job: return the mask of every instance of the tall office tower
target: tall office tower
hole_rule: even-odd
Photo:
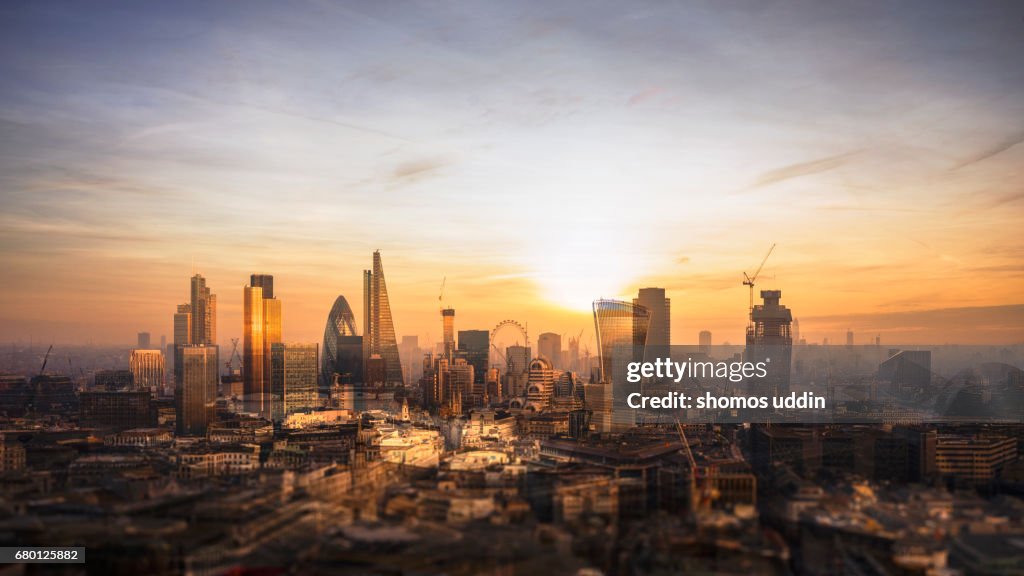
[[[650,311],[643,305],[613,300],[598,300],[593,303],[593,309],[600,362],[600,381],[605,387],[603,405],[607,409],[607,398],[611,398],[611,416],[595,411],[594,417],[601,425],[602,431],[609,424],[613,432],[633,426],[635,413],[626,402],[628,395],[639,390],[639,383],[630,383],[623,378],[628,362],[643,362],[651,316]]]
[[[273,276],[268,274],[250,274],[250,286],[262,288],[263,299],[274,299],[274,283]]]
[[[248,412],[259,413],[262,407],[263,386],[264,350],[264,329],[262,288],[248,286],[243,289],[243,384],[245,408]]]
[[[379,251],[374,251],[373,256],[373,270],[364,270],[364,370],[373,355],[379,355],[385,364],[385,385],[403,385],[403,378],[394,325]]]
[[[218,347],[214,345],[190,345],[180,347],[182,374],[175,391],[176,401],[176,418],[177,434],[181,436],[204,436],[215,417],[215,411],[219,365]]]
[[[712,344],[712,334],[709,330],[704,330],[699,332],[699,351],[710,356]]]
[[[798,318],[794,318],[792,326],[792,339],[794,344],[800,344],[800,326]]]
[[[163,351],[166,347],[167,343],[166,335],[161,335],[160,340],[160,345],[159,349]]]
[[[537,348],[539,357],[547,359],[553,368],[558,368],[562,367],[561,356],[561,335],[549,332],[540,334],[538,338],[538,346]]]
[[[442,321],[443,325],[443,355],[450,360],[454,359],[455,345],[455,334],[454,330],[455,310],[449,307],[441,310]]]
[[[490,335],[487,330],[463,330],[458,332],[458,356],[466,359],[467,363],[474,367],[474,387],[484,384],[489,364]]]
[[[139,332],[137,335],[137,349],[151,349],[151,336],[149,332]]]
[[[314,343],[303,344],[278,342],[272,344],[270,353],[271,395],[271,418],[276,422],[283,421],[289,414],[312,410],[318,407],[319,400],[317,387],[318,373],[318,345]]]
[[[191,344],[191,322],[192,320],[190,303],[184,303],[177,306],[173,319],[173,342],[169,349],[169,362],[172,369],[173,383],[179,384],[180,364],[179,362],[180,354],[177,349],[182,346],[186,346]]]
[[[848,330],[846,334],[846,346],[849,347],[853,347],[854,345],[854,334],[852,330],[848,329]]]
[[[339,375],[339,381],[344,384],[353,384],[363,379],[362,358],[362,337],[357,335],[354,315],[344,295],[338,295],[328,316],[324,332],[320,386],[328,389],[333,382],[335,374]]]
[[[275,298],[266,298],[263,287],[250,285],[243,288],[243,387],[247,411],[269,418],[271,406],[270,401],[270,352],[272,344],[281,342],[282,330],[281,302]],[[262,275],[251,275],[251,281],[268,285],[272,291],[272,276]]]
[[[641,288],[637,298],[633,299],[633,304],[643,306],[650,312],[650,322],[646,345],[650,347],[666,347],[671,345],[671,320],[670,299],[665,297],[665,288]],[[661,351],[662,354],[668,351]]]
[[[617,300],[598,300],[593,303],[593,311],[598,344],[598,354],[600,358],[600,380],[612,381],[615,368],[625,374],[626,363],[643,359],[644,348],[647,344],[651,313],[645,306]]]
[[[163,393],[164,383],[165,361],[162,350],[141,350],[137,349],[130,352],[129,365],[133,377],[134,385],[137,389],[144,389],[153,394]]]
[[[195,345],[205,344],[212,345],[216,343],[216,297],[206,285],[206,279],[197,273],[191,279],[191,331],[190,344]]]
[[[757,395],[769,396],[789,394],[792,351],[792,338],[791,333],[792,313],[788,308],[780,304],[781,290],[763,290],[759,292],[764,303],[754,306],[751,316],[753,324],[747,329],[744,360],[753,363],[768,362],[768,375],[764,378],[751,380],[751,392]]]

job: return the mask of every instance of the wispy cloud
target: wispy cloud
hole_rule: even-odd
[[[951,170],[954,171],[959,170],[971,165],[982,162],[999,155],[1019,145],[1024,142],[1024,131],[1019,131],[991,145],[964,159],[955,165]]]
[[[754,183],[754,187],[760,187],[772,185],[786,180],[808,176],[833,170],[842,166],[859,153],[859,151],[854,151],[841,154],[789,165],[761,174]]]

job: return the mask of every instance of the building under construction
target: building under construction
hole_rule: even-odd
[[[751,310],[746,336],[746,345],[745,360],[753,363],[766,362],[768,373],[765,378],[751,380],[749,392],[761,396],[785,395],[789,393],[792,350],[792,337],[791,333],[792,313],[786,306],[780,304],[781,290],[763,290],[759,292],[764,303],[754,306]]]

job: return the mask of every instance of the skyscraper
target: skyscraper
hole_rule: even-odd
[[[538,346],[537,348],[539,357],[546,359],[554,369],[562,367],[561,358],[561,335],[548,332],[540,334],[538,338]]]
[[[165,364],[164,356],[162,350],[141,350],[137,349],[130,352],[129,365],[133,378],[134,386],[138,389],[148,390],[151,394],[163,393]]]
[[[487,330],[463,330],[458,332],[458,356],[466,359],[467,363],[474,367],[474,385],[484,385],[489,363],[490,335]]]
[[[712,333],[707,330],[703,330],[699,332],[699,352],[706,354],[710,354],[712,345]]]
[[[180,365],[180,354],[177,349],[191,344],[191,303],[184,303],[178,305],[173,318],[173,340],[172,344],[169,348],[169,361],[172,368],[173,381],[176,385],[179,381]]]
[[[338,295],[328,316],[324,332],[321,374],[321,387],[328,388],[333,382],[334,374],[339,374],[341,383],[352,384],[363,379],[362,337],[357,335],[354,315],[344,295]]]
[[[625,363],[618,365],[619,361],[630,362],[643,360],[643,350],[647,342],[651,314],[645,306],[617,300],[598,300],[593,303],[593,309],[600,362],[600,378],[605,381],[611,381],[613,376],[613,368],[625,369]]]
[[[650,325],[648,331],[646,346],[666,347],[671,345],[671,316],[670,299],[665,297],[665,288],[640,288],[638,297],[633,300],[633,304],[643,306],[650,312]]]
[[[204,436],[209,426],[214,420],[219,366],[218,346],[192,345],[179,348],[182,371],[180,381],[175,390],[176,402],[176,418],[177,434],[183,436]]]
[[[272,275],[266,274],[256,273],[250,275],[250,286],[262,288],[263,299],[274,299],[274,280]]]
[[[385,385],[403,385],[403,378],[394,325],[379,251],[374,251],[373,256],[373,270],[364,270],[364,370],[372,356],[379,355],[385,364]]]
[[[211,293],[203,276],[196,274],[191,278],[191,299],[190,303],[191,319],[190,332],[191,330],[190,344],[195,345],[205,344],[211,345],[216,343],[216,295]]]
[[[260,413],[262,406],[264,356],[263,358],[265,328],[264,330],[262,288],[248,286],[243,289],[243,384],[245,408],[248,412]]]
[[[272,344],[270,354],[271,398],[271,416],[274,421],[282,421],[290,414],[314,409],[318,406],[319,400],[317,387],[318,365],[318,345],[314,343],[302,344],[277,342]]]
[[[791,333],[792,313],[786,306],[780,304],[781,290],[763,290],[759,292],[764,303],[754,306],[751,315],[752,324],[748,329],[746,336],[746,350],[744,360],[752,363],[770,362],[767,376],[759,380],[752,380],[752,392],[761,395],[785,395],[789,393],[791,358],[792,360],[792,337]]]
[[[270,389],[270,353],[272,345],[281,342],[282,334],[282,321],[281,302],[275,298],[267,297],[265,289],[273,291],[273,277],[265,274],[252,274],[248,285],[243,290],[243,386],[247,411],[270,417],[271,406]]]
[[[149,332],[139,332],[137,336],[137,349],[151,349],[151,336]]]
[[[455,345],[456,347],[454,325],[455,317],[455,309],[450,307],[441,310],[442,321],[443,325],[443,355],[450,360],[454,359]]]
[[[621,377],[628,363],[643,361],[651,314],[645,306],[617,300],[598,300],[593,303],[593,309],[600,362],[600,384],[604,387],[599,401],[595,402],[594,413],[595,422],[601,431],[609,431],[631,427],[634,422],[634,411],[625,403],[628,395],[639,390],[639,384],[630,383]]]

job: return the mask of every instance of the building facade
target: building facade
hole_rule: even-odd
[[[398,350],[396,334],[379,250],[373,254],[373,270],[364,270],[364,307],[363,356],[365,369],[370,358],[376,355],[383,360],[385,367],[385,386],[400,386],[404,382]]]

